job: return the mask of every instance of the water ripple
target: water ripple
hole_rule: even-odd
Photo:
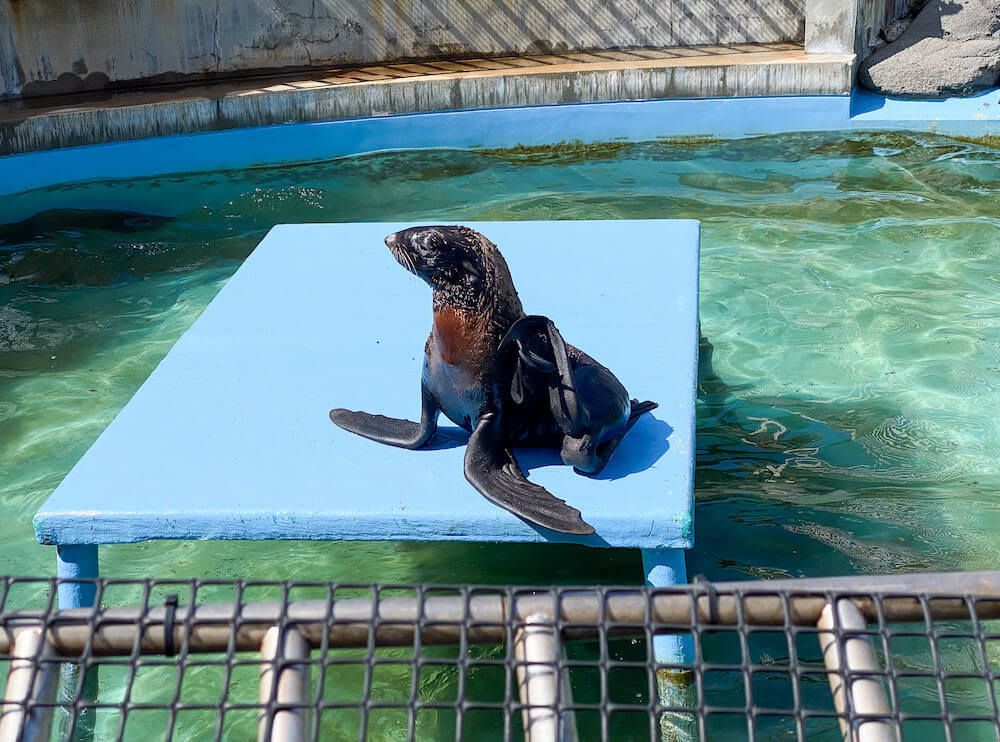
[[[12,516],[0,522],[6,562],[22,572],[51,573],[51,554],[33,543],[29,516],[261,237],[275,223],[393,220],[696,218],[703,224],[700,320],[713,349],[699,379],[696,544],[691,562],[712,578],[999,564],[1000,486],[1000,216],[1000,152],[983,145],[926,134],[876,133],[815,133],[730,141],[696,140],[525,148],[502,151],[437,150],[382,153],[315,163],[175,177],[75,184],[10,196],[0,210],[0,266],[0,506]],[[481,550],[437,545],[415,552],[357,544],[333,561],[327,546],[198,544],[110,551],[105,568],[112,574],[271,575],[276,560],[295,578],[353,578],[351,570],[378,577],[377,563],[397,580],[451,575],[456,562],[467,564],[474,579],[543,582],[560,568],[582,580],[634,581],[633,562],[595,559],[579,574],[580,552],[556,550],[554,559],[512,558],[516,575]],[[13,222],[2,214],[35,214]]]

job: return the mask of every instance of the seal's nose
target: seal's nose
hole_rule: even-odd
[[[384,241],[387,247],[391,249],[399,246],[399,233],[392,233],[385,237]]]

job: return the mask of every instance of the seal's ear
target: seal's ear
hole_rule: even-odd
[[[481,267],[472,260],[466,258],[462,260],[461,265],[462,273],[464,280],[469,283],[479,283],[482,278],[482,274]]]

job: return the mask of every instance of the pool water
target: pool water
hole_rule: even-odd
[[[0,574],[53,574],[54,551],[35,544],[30,517],[272,225],[286,222],[693,218],[703,223],[700,310],[706,345],[699,387],[695,535],[688,571],[714,580],[988,568],[1000,566],[1000,278],[1000,150],[930,134],[813,133],[727,141],[671,141],[493,151],[433,150],[383,153],[294,166],[63,186],[7,197],[0,210],[0,300]],[[177,576],[408,582],[635,583],[642,577],[638,552],[594,550],[564,545],[165,542],[102,548],[102,572],[112,577]]]

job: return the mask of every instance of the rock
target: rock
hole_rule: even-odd
[[[887,42],[894,42],[899,38],[910,24],[911,19],[899,19],[883,29],[882,36]]]
[[[996,86],[1000,81],[1000,0],[931,0],[896,40],[877,50],[861,63],[858,79],[862,85],[877,92],[891,96],[930,98],[973,95]]]

